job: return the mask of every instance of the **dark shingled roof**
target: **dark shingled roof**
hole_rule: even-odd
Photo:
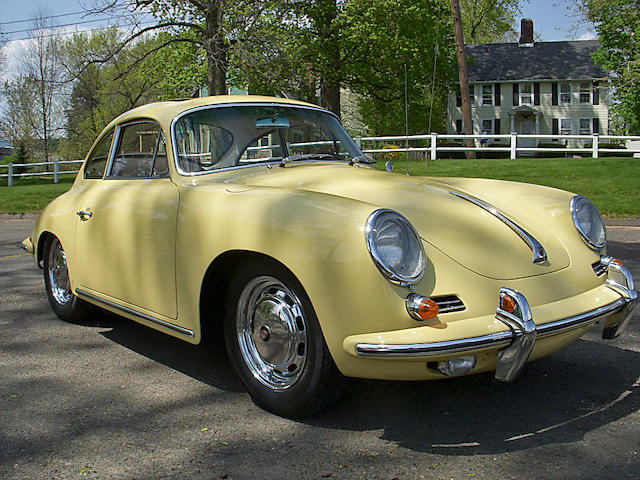
[[[467,56],[471,58],[468,70],[469,80],[473,82],[494,81],[527,80],[596,79],[605,77],[607,72],[595,64],[591,56],[600,46],[600,42],[596,40],[579,41],[536,42],[533,47],[520,47],[518,43],[501,43],[470,45],[466,46]]]

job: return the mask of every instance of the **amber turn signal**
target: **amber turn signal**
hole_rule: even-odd
[[[624,264],[621,260],[614,258],[613,258],[610,263],[615,264],[619,266],[624,266]]]
[[[408,313],[416,320],[427,320],[435,318],[439,312],[439,305],[431,299],[411,292],[407,297],[405,302]]]
[[[419,309],[419,315],[422,319],[426,320],[431,319],[437,316],[439,312],[439,306],[434,301],[429,298],[424,298],[421,302]]]
[[[509,313],[514,313],[516,309],[516,303],[514,299],[510,296],[508,295],[504,295],[501,299],[501,306],[500,304],[501,309]]]

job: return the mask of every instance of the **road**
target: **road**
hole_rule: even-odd
[[[104,314],[83,325],[67,324],[55,318],[45,296],[41,272],[16,246],[31,230],[33,219],[0,218],[0,479],[153,479],[166,478],[381,479],[611,479],[638,478],[640,465],[640,318],[638,311],[624,337],[604,342],[595,329],[567,349],[528,365],[515,383],[499,384],[488,374],[436,382],[409,383],[353,380],[349,395],[332,412],[299,422],[276,417],[256,407],[242,388],[221,348],[192,346],[116,316]],[[640,226],[609,227],[609,253],[621,258],[640,279]]]

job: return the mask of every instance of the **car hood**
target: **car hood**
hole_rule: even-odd
[[[570,266],[570,256],[561,241],[554,233],[553,224],[570,220],[568,216],[571,194],[546,187],[494,180],[412,177],[378,171],[370,168],[343,165],[303,164],[290,164],[283,168],[246,169],[231,181],[246,187],[281,187],[340,196],[395,210],[401,213],[411,221],[427,245],[427,256],[430,245],[440,250],[456,262],[481,275],[496,279],[512,279],[545,274]],[[522,239],[508,226],[486,210],[455,195],[450,192],[465,193],[490,204],[537,239],[547,251],[547,261],[534,265],[532,251]]]

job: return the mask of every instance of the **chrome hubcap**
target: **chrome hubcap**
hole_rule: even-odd
[[[52,295],[56,302],[62,306],[68,304],[72,299],[71,287],[68,273],[68,269],[66,255],[58,239],[54,239],[49,250],[48,265],[48,275]]]
[[[241,353],[246,364],[254,377],[264,385],[275,390],[282,390],[291,386],[300,378],[306,361],[307,351],[307,328],[300,300],[283,284],[273,277],[261,276],[253,279],[245,286],[239,298],[236,316],[236,331]]]

